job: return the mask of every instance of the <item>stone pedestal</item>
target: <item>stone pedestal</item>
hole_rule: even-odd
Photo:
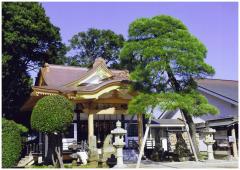
[[[213,148],[212,147],[215,142],[214,140],[214,142],[210,142],[206,143],[207,145],[208,161],[209,160],[214,160]]]
[[[123,148],[118,148],[117,151],[117,165],[113,167],[118,168],[122,168],[127,166],[123,164]]]
[[[216,131],[217,130],[208,127],[204,129],[203,129],[202,133],[203,132],[205,136],[204,142],[207,146],[208,160],[214,160],[213,147],[212,147],[215,142],[214,138],[213,140],[213,135]]]
[[[96,136],[89,136],[89,140],[90,138],[89,143],[89,161],[91,162],[99,160],[98,159],[98,150],[96,144]]]
[[[117,159],[117,165],[113,167],[116,168],[123,168],[127,166],[123,164],[123,148],[125,144],[124,140],[123,142],[124,136],[127,132],[127,131],[121,128],[121,123],[119,120],[116,124],[117,128],[111,131],[111,134],[115,135],[115,143],[114,141],[113,145],[116,149],[117,151],[116,155]]]

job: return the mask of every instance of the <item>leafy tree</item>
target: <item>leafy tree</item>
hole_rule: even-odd
[[[52,161],[55,166],[59,166],[63,169],[63,162],[61,154],[62,139],[61,134],[71,123],[73,119],[73,115],[74,111],[73,104],[67,99],[63,96],[57,95],[53,95],[55,96],[48,96],[44,97],[38,101],[33,110],[31,117],[31,124],[32,128],[40,132],[45,133],[47,134],[48,138],[48,149],[47,156],[44,161],[47,165],[48,164]]]
[[[59,29],[52,24],[47,16],[46,17],[45,11],[39,2],[2,2],[2,38],[3,42],[2,47],[3,52],[2,59],[2,71],[3,93],[3,115],[8,118],[13,119],[16,114],[18,114],[20,108],[25,100],[29,96],[31,89],[32,81],[30,77],[30,72],[35,70],[45,62],[52,63],[62,63],[66,60],[64,56],[66,52],[66,48],[64,44],[61,43],[61,39]]]
[[[21,135],[22,133],[27,132],[27,129],[23,126],[14,122],[15,121],[8,120],[4,118],[2,120],[2,167],[5,168],[9,168],[14,167],[19,159],[22,148],[22,143],[23,141]]]
[[[197,86],[195,79],[203,78],[214,74],[214,69],[209,65],[204,62],[207,52],[206,48],[197,38],[192,35],[184,24],[179,20],[169,16],[162,15],[151,18],[143,18],[135,20],[129,27],[129,40],[125,43],[120,55],[121,64],[131,72],[130,77],[132,81],[131,89],[142,92],[132,100],[129,105],[129,112],[134,113],[149,112],[149,108],[160,105],[162,109],[170,110],[181,109],[190,128],[190,131],[196,151],[198,152],[196,137],[196,132],[195,125],[192,119],[193,116],[197,116],[209,113],[214,114],[218,113],[218,111],[214,106],[210,105],[204,96],[197,92]]]
[[[124,40],[123,36],[115,34],[113,31],[109,30],[100,30],[92,28],[91,27],[88,31],[84,32],[79,32],[78,34],[74,35],[70,41],[70,49],[73,54],[70,58],[69,63],[71,65],[81,66],[85,67],[89,67],[92,65],[96,58],[101,57],[106,60],[106,62],[111,68],[115,68],[119,66],[119,61],[118,60],[120,49],[122,48]]]

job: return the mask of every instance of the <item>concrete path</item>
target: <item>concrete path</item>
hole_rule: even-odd
[[[193,161],[179,162],[160,162],[146,161],[142,161],[140,167],[141,168],[238,168],[238,160],[216,160],[212,161],[201,161],[197,162]],[[135,168],[136,166],[136,164],[130,163],[126,165],[130,168]]]

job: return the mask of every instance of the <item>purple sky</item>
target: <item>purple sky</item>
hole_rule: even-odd
[[[119,2],[115,3],[111,2],[107,2],[103,3],[99,2],[71,2],[46,2],[42,4],[46,11],[47,16],[49,16],[52,23],[60,28],[61,35],[64,43],[68,44],[68,40],[75,34],[79,32],[84,31],[91,27],[101,29],[110,29],[119,34],[123,34],[126,39],[128,34],[127,32],[129,24],[138,18],[145,17],[150,17],[162,14],[170,15],[179,19],[188,27],[191,33],[197,37],[206,45],[208,52],[206,62],[214,67],[216,71],[214,78],[233,80],[238,80],[238,6],[237,2],[232,2],[228,3],[224,2],[177,2],[154,2],[148,3],[140,2],[142,3],[132,2]]]

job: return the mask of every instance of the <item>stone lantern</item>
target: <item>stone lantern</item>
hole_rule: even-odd
[[[113,166],[116,168],[121,168],[126,167],[123,163],[123,148],[125,144],[124,140],[124,136],[127,132],[127,130],[121,128],[121,122],[118,120],[116,124],[117,129],[116,127],[115,129],[111,131],[111,135],[112,133],[115,137],[115,143],[114,141],[113,145],[116,149],[117,153],[116,158],[117,156],[117,165]]]
[[[204,129],[203,128],[202,133],[205,135],[204,142],[207,146],[208,160],[214,160],[213,147],[212,147],[215,142],[214,138],[213,140],[213,135],[216,131],[216,130],[208,127]]]

